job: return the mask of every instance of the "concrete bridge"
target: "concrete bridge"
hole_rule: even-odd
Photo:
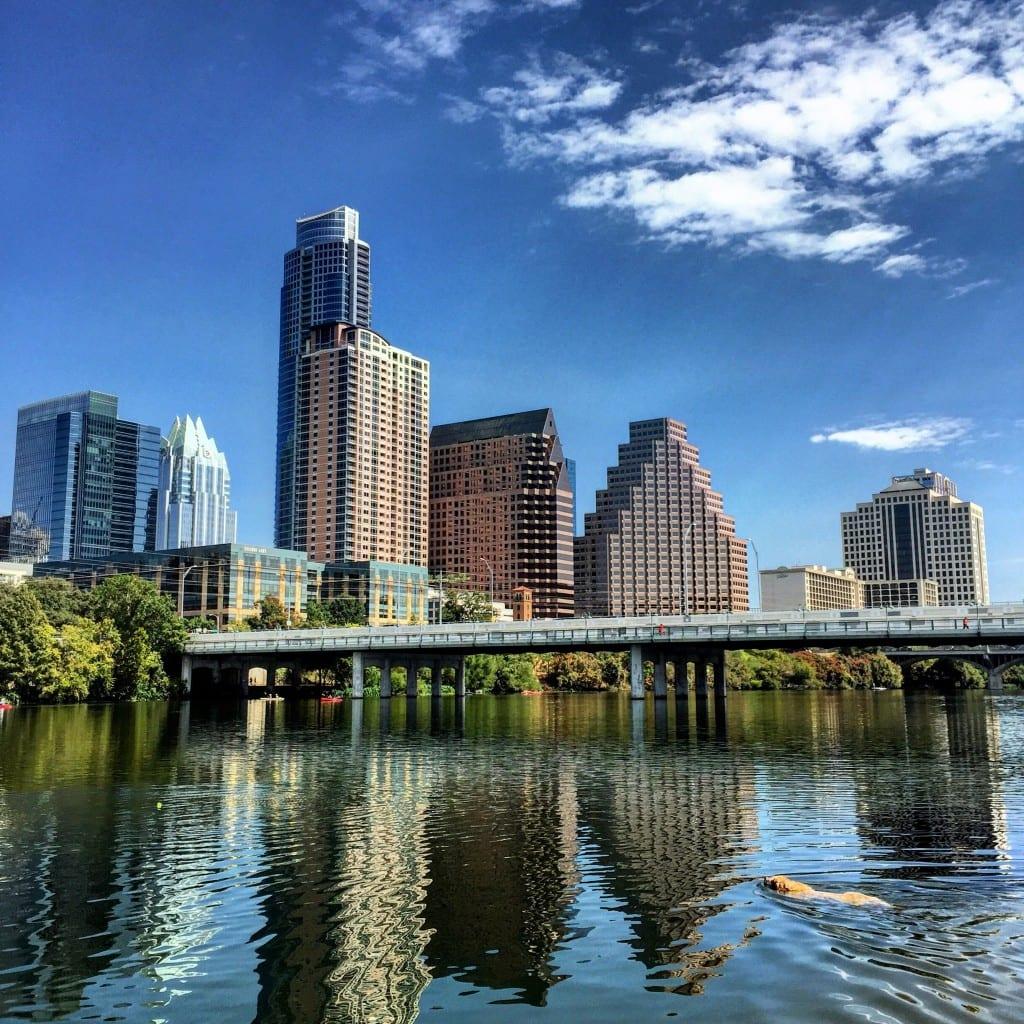
[[[687,679],[689,665],[693,666],[696,696],[707,696],[709,681],[717,697],[726,694],[725,651],[746,649],[877,648],[909,650],[921,657],[943,657],[943,649],[966,650],[1024,645],[1024,603],[975,607],[879,609],[821,612],[746,613],[691,616],[556,619],[506,623],[453,623],[391,627],[340,628],[193,634],[187,643],[182,664],[182,679],[189,688],[195,669],[211,669],[217,679],[223,669],[286,668],[294,671],[323,668],[343,657],[351,657],[353,698],[363,697],[366,667],[374,665],[381,669],[381,697],[392,695],[391,672],[398,665],[407,670],[407,693],[415,696],[417,671],[425,666],[431,671],[432,691],[439,696],[443,667],[454,667],[456,695],[465,693],[465,657],[469,655],[590,651],[629,651],[631,695],[640,700],[644,695],[644,663],[653,663],[655,697],[667,697],[669,662],[675,665],[674,679]],[[1002,689],[1002,663],[989,670],[989,689]]]

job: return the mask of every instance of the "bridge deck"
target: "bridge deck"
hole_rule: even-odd
[[[186,652],[196,658],[268,654],[295,655],[362,653],[395,654],[425,652],[447,654],[540,652],[563,650],[620,650],[636,646],[714,649],[894,646],[1024,644],[1024,603],[974,608],[873,609],[843,612],[742,613],[728,615],[558,619],[505,623],[459,623],[416,626],[283,630],[259,632],[194,634],[187,643]],[[970,628],[962,628],[965,616]]]

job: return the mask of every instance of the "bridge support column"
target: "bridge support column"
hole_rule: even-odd
[[[632,645],[630,649],[630,694],[632,700],[644,700],[643,653],[643,648],[639,645]]]
[[[465,662],[465,657],[460,656],[457,662],[455,670],[455,697],[460,698],[465,697],[465,679],[466,675]]]
[[[680,699],[685,700],[689,698],[688,660],[683,658],[678,658],[674,660],[674,683],[676,699]]]
[[[383,699],[392,697],[392,663],[390,657],[384,657],[380,672],[380,697]]]
[[[411,659],[407,662],[406,679],[406,688],[405,692],[407,697],[416,697],[418,694],[418,670],[419,664],[415,659]]]
[[[442,664],[437,658],[431,664],[431,694],[432,698],[437,698],[441,696],[442,676]]]
[[[713,661],[714,689],[714,693],[716,700],[720,700],[725,699],[727,692],[726,664],[724,651],[720,651],[715,657]]]
[[[365,675],[364,656],[362,652],[357,651],[352,653],[352,697],[355,699],[362,699],[364,695],[364,685]]]
[[[667,696],[667,660],[664,652],[660,652],[655,655],[654,670],[654,694],[655,698],[665,699]]]
[[[704,655],[696,658],[694,662],[695,670],[695,692],[697,697],[706,699],[708,694],[707,679],[708,662]]]
[[[987,690],[990,692],[1003,692],[1003,676],[1000,670],[993,668],[988,669]]]
[[[181,663],[181,680],[183,693],[187,696],[191,694],[193,660],[191,655],[183,653]]]

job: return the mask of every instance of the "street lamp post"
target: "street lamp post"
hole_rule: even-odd
[[[757,589],[758,601],[757,610],[761,611],[762,600],[760,574],[759,559],[759,555],[756,546],[752,540],[747,540],[753,552],[755,561],[755,568],[757,580]]]
[[[490,576],[490,600],[492,607],[492,613],[493,615],[494,595],[494,570],[492,564],[485,558],[481,557],[480,561],[488,568]]]
[[[178,587],[178,614],[180,618],[184,618],[184,586],[186,578],[191,571],[199,567],[198,563],[194,563],[184,569],[184,571],[179,570]]]
[[[691,521],[684,530],[682,545],[682,585],[681,602],[682,614],[688,616],[689,596],[689,587],[687,550],[689,539],[692,533],[694,523]]]

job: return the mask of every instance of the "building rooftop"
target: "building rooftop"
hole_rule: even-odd
[[[549,407],[535,410],[434,426],[430,433],[430,447],[439,447],[505,436],[546,433],[550,419],[553,429],[553,413]]]

